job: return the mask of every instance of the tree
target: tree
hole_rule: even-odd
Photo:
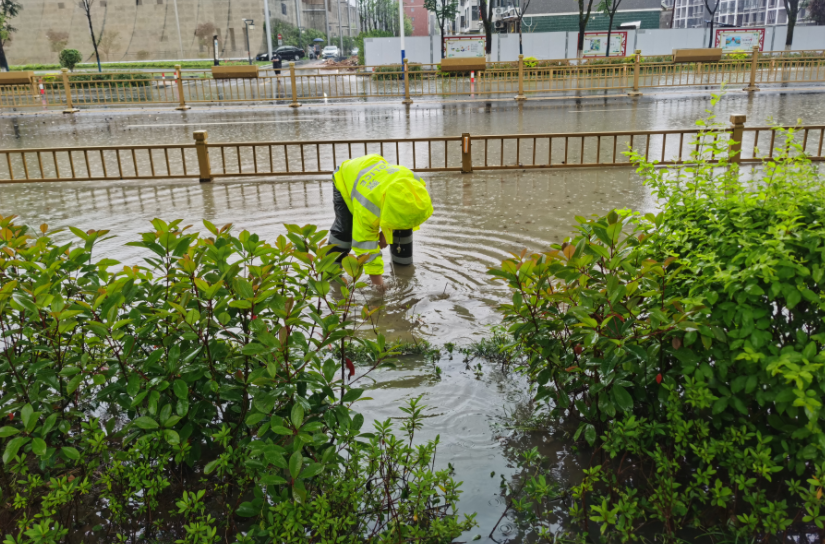
[[[488,2],[485,0],[480,0],[479,10],[485,32],[486,39],[485,48],[487,62],[490,62],[492,49],[492,37],[493,23],[492,18],[493,10],[492,1]]]
[[[70,70],[73,71],[76,65],[81,62],[82,58],[81,54],[78,50],[74,49],[63,49],[59,54],[59,62],[61,66]]]
[[[519,55],[523,54],[522,29],[522,21],[524,16],[526,12],[529,7],[531,0],[526,0],[524,4],[523,8],[519,7],[518,16],[518,21],[519,43]]]
[[[579,30],[577,44],[577,56],[581,56],[584,44],[585,31],[591,15],[593,0],[577,0],[579,9],[578,19],[579,25]]]
[[[199,51],[203,52],[206,46],[211,43],[212,38],[216,33],[214,24],[209,22],[199,24],[194,33],[198,40],[199,47]]]
[[[808,4],[808,12],[812,20],[818,25],[825,25],[825,0],[811,0]]]
[[[607,47],[606,56],[609,57],[610,53],[611,36],[614,17],[622,1],[623,0],[602,0],[596,9],[607,15],[609,19],[607,41]]]
[[[50,48],[52,52],[58,53],[64,49],[68,42],[69,36],[68,32],[55,31],[50,29],[46,33],[47,38],[50,43]]]
[[[9,68],[4,49],[7,42],[11,40],[11,36],[17,29],[11,25],[12,19],[17,16],[22,8],[21,2],[14,0],[0,0],[0,67],[5,71],[9,71]]]
[[[446,21],[450,20],[454,20],[458,11],[458,0],[425,0],[424,5],[425,9],[434,14],[436,18],[440,31],[441,37],[441,58],[444,58],[444,29]]]
[[[95,0],[81,0],[80,7],[84,10],[88,23],[92,42],[98,67],[99,72],[102,72],[98,48],[99,40],[96,40],[93,25],[91,11],[94,4]]]
[[[787,25],[786,46],[792,45],[793,40],[793,36],[799,10],[799,0],[784,0],[784,4],[786,11],[788,20]]]
[[[710,35],[709,39],[708,48],[713,47],[714,33],[714,21],[715,15],[720,5],[720,1],[716,0],[713,10],[712,11],[708,0],[704,0],[707,11],[710,15]]]
[[[105,56],[107,61],[111,60],[110,57],[111,53],[118,48],[120,43],[119,36],[119,32],[115,30],[105,30],[101,35],[99,41],[99,49]]]

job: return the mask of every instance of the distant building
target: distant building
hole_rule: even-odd
[[[578,31],[578,4],[576,0],[531,0],[522,20],[522,32],[547,32]],[[641,29],[660,28],[660,19],[665,8],[660,0],[623,0],[614,18],[614,30],[619,24],[638,22]],[[456,24],[462,34],[483,33],[483,25],[478,10],[479,0],[460,0]],[[517,32],[516,23],[520,2],[516,0],[492,0],[497,32]],[[593,8],[587,27],[587,31],[607,30],[609,18],[595,9],[599,0],[594,0]]]
[[[427,36],[430,34],[429,13],[424,6],[424,0],[403,0],[404,4],[404,9],[405,15],[411,19],[413,28],[412,36]]]
[[[252,19],[256,25],[249,37],[252,56],[266,50],[263,0],[95,0],[92,9],[92,19],[97,37],[103,36],[99,49],[102,61],[122,61],[212,58],[212,36],[218,35],[220,58],[242,58],[246,56],[246,37],[242,18]],[[13,23],[17,30],[4,47],[10,64],[43,63],[56,63],[59,50],[65,48],[79,49],[85,61],[93,60],[94,54],[85,13],[76,0],[25,0],[24,7]],[[324,31],[324,11],[329,22],[331,39],[338,36],[338,7],[334,2],[341,1],[341,34],[357,36],[359,18],[353,1],[347,29],[347,0],[269,0],[271,19],[296,25],[296,5],[301,5],[301,26]],[[178,17],[174,14],[176,2]]]
[[[788,24],[787,13],[782,0],[719,0],[719,6],[714,17],[714,23],[746,27]],[[675,0],[674,20],[673,28],[702,28],[707,26],[710,19],[710,13],[705,5],[704,0]],[[806,18],[806,7],[801,7],[796,21],[801,22]],[[710,6],[716,5],[710,0]]]

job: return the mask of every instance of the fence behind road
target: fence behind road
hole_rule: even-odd
[[[764,55],[756,51],[726,55],[721,62],[676,64],[666,59],[655,62],[642,62],[641,54],[609,60],[597,59],[526,61],[522,58],[513,63],[490,63],[472,78],[465,75],[441,72],[439,64],[406,65],[406,74],[401,65],[377,67],[354,67],[330,72],[317,69],[296,69],[292,63],[281,71],[263,70],[257,78],[213,79],[209,70],[162,72],[62,73],[55,76],[37,76],[27,85],[0,85],[0,107],[63,107],[66,112],[75,112],[76,106],[87,107],[97,105],[176,105],[178,109],[188,109],[192,104],[211,103],[231,103],[282,100],[297,108],[302,100],[389,98],[403,98],[405,104],[422,97],[476,97],[511,94],[518,100],[544,93],[604,91],[629,91],[633,95],[640,95],[643,89],[709,87],[725,84],[747,85],[746,91],[759,90],[759,85],[775,85],[825,83],[825,51]]]
[[[221,143],[208,143],[205,131],[194,132],[195,144],[86,147],[0,150],[0,183],[88,180],[123,180],[193,178],[208,182],[215,178],[314,175],[329,175],[345,160],[371,153],[381,154],[391,163],[403,165],[418,172],[466,172],[496,170],[627,166],[631,164],[623,152],[631,148],[649,160],[665,164],[684,164],[701,144],[697,138],[708,131],[689,129],[541,134],[462,136],[406,139]],[[728,129],[715,129],[733,140],[732,149],[742,151],[732,158],[732,162],[755,163],[774,157],[775,151],[788,145],[783,132],[774,127],[744,127],[745,115],[733,115]],[[823,160],[824,125],[794,127],[795,141],[806,155],[817,161]]]

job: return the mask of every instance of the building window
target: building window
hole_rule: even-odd
[[[142,0],[136,0],[136,4],[137,6],[141,6],[143,4]]]
[[[100,7],[105,8],[107,7],[107,1],[105,0],[101,0],[100,5]]]
[[[157,4],[160,5],[164,4],[163,3],[163,0],[157,0]]]
[[[59,3],[58,4],[58,9],[65,9],[65,3],[61,2]]]
[[[282,15],[287,15],[287,7],[286,3],[281,3],[281,7]]]
[[[228,31],[230,40],[230,46],[233,51],[236,49],[235,36],[234,32],[234,28],[229,28]]]

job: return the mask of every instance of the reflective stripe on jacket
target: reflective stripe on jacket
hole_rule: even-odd
[[[392,230],[416,229],[433,214],[432,203],[424,181],[407,168],[388,164],[380,155],[373,154],[345,161],[333,175],[335,185],[341,193],[353,217],[352,247],[356,257],[365,254],[371,255],[363,268],[368,275],[379,275],[383,273],[383,261],[379,244],[379,232],[383,231],[387,243],[392,244]]]

